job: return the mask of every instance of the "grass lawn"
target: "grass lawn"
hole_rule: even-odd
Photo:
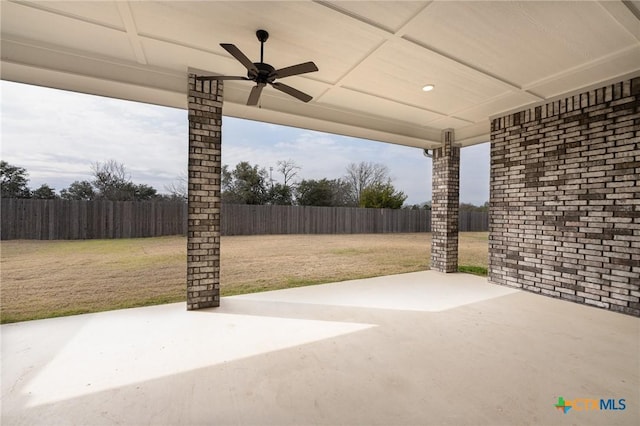
[[[184,301],[186,292],[186,238],[177,236],[139,239],[62,241],[0,241],[1,288],[0,293],[0,319],[3,323],[155,304]],[[429,268],[431,234],[424,233],[407,234],[303,235],[231,236],[221,238],[221,292],[223,296],[376,276],[425,270]],[[461,269],[474,273],[487,273],[488,233],[460,233],[459,253]]]

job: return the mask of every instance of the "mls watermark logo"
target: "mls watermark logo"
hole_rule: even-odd
[[[565,414],[572,410],[579,411],[621,411],[626,409],[626,399],[610,399],[577,398],[570,400],[566,400],[560,395],[557,402],[554,406]]]

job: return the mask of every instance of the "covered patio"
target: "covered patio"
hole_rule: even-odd
[[[457,272],[460,148],[491,141],[489,278],[494,283],[640,317],[640,133],[637,116],[640,105],[640,9],[636,1],[571,2],[461,2],[439,1],[394,2],[284,1],[139,2],[129,1],[81,2],[7,1],[1,2],[1,78],[7,80],[187,109],[189,122],[188,157],[189,225],[187,251],[187,309],[193,310],[220,305],[220,219],[223,115],[276,123],[415,147],[433,158],[431,268],[444,272]],[[279,81],[263,90],[258,100],[251,95],[278,76],[280,71],[295,89],[285,89]],[[202,81],[206,76],[236,76],[235,80]],[[266,45],[261,47],[256,38],[266,30],[271,34]],[[301,74],[284,71],[297,63],[307,70]],[[258,81],[257,69],[278,71]],[[242,81],[246,71],[254,81]]]
[[[486,283],[486,279],[464,274],[446,274],[430,271],[223,298],[220,308],[186,312],[182,303],[12,324],[2,326],[2,424],[135,424],[412,425],[500,425],[529,424],[636,425],[638,417],[640,321],[635,318]],[[578,405],[566,414],[554,407],[560,396],[567,400],[588,399],[626,401],[626,410],[594,410]]]
[[[565,424],[637,424],[640,400],[640,319],[640,157],[640,10],[636,1],[570,2],[241,2],[44,2],[2,1],[1,79],[187,109],[189,113],[189,215],[187,304],[157,306],[2,326],[2,424]],[[219,299],[221,126],[222,114],[411,146],[433,156],[432,271]],[[449,272],[457,271],[459,152],[462,147],[492,141],[489,260],[489,284],[486,279]],[[279,67],[313,60],[321,71],[286,80],[314,98],[306,104],[267,87],[258,107],[245,105],[252,86],[243,81],[201,82],[196,76],[241,74],[244,70],[218,43],[233,43],[255,58],[258,52],[255,30],[268,29],[267,60]],[[586,400],[613,400],[617,409],[593,410]],[[566,414],[554,406],[560,397],[577,403]]]

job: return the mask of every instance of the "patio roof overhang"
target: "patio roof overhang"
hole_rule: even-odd
[[[489,141],[490,117],[527,106],[640,71],[640,9],[638,1],[566,2],[345,2],[311,1],[246,2],[240,1],[187,2],[119,1],[87,2],[1,1],[1,79],[186,109],[187,69],[198,70],[204,74],[242,75],[243,67],[218,45],[222,42],[233,43],[254,60],[260,56],[255,31],[262,27],[272,34],[265,47],[265,61],[277,67],[313,60],[321,71],[287,79],[286,83],[314,96],[307,105],[270,88],[264,91],[259,108],[244,105],[252,84],[233,80],[224,84],[224,115],[329,132],[423,148],[439,146],[443,128],[455,129],[457,142],[464,146]],[[427,94],[420,89],[427,83],[437,88]]]

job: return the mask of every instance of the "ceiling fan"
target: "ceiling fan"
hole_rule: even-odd
[[[268,84],[274,88],[298,99],[304,102],[309,102],[313,97],[292,87],[275,81],[276,79],[318,71],[317,66],[312,62],[307,62],[279,69],[275,69],[272,65],[265,63],[263,59],[264,45],[269,36],[268,32],[261,29],[256,32],[256,35],[261,44],[260,53],[260,62],[254,63],[233,44],[221,43],[220,45],[247,69],[247,76],[202,76],[195,78],[200,81],[221,80],[245,80],[257,83],[251,90],[247,103],[250,106],[257,105],[261,94],[264,87]]]

